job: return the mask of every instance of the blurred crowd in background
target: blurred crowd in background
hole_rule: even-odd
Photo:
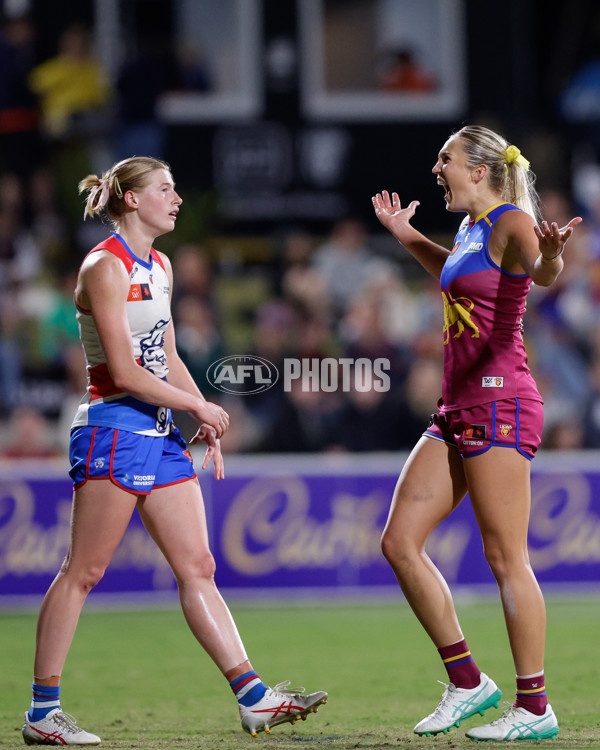
[[[442,309],[438,283],[421,271],[400,247],[384,246],[360,218],[342,217],[319,235],[296,223],[262,237],[261,262],[240,262],[234,235],[222,244],[172,234],[164,246],[174,267],[173,309],[179,352],[208,399],[221,403],[231,414],[231,427],[222,444],[226,453],[409,450],[428,423],[441,389]],[[129,59],[112,82],[92,53],[89,30],[77,25],[63,31],[57,56],[38,61],[33,54],[33,23],[28,16],[5,20],[0,37],[0,421],[0,457],[15,459],[65,455],[72,416],[86,386],[85,364],[78,336],[73,297],[77,268],[87,251],[106,236],[111,227],[97,221],[82,222],[83,206],[76,193],[76,182],[102,161],[108,136],[114,158],[142,152],[161,156],[162,128],[153,118],[153,107],[165,69],[151,77],[144,61]],[[566,247],[564,272],[551,288],[532,288],[525,323],[525,335],[531,366],[546,404],[544,449],[600,448],[600,192],[597,170],[580,169],[572,193],[541,189],[543,216],[562,225],[578,212],[586,219]],[[262,356],[279,367],[285,358],[387,358],[391,363],[389,392],[304,391],[299,380],[289,393],[278,387],[249,396],[224,396],[205,379],[208,365],[228,353]],[[180,87],[202,90],[211,84],[205,71],[183,59],[168,72]],[[184,415],[177,418],[187,438],[193,429]]]

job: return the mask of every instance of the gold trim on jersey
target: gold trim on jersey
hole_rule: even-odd
[[[493,226],[493,224],[487,217],[490,212],[503,205],[510,205],[508,201],[502,201],[493,205],[484,211],[476,217],[474,224],[476,224],[480,219],[485,218],[485,219],[489,226]]]

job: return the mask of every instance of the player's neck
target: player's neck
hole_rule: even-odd
[[[487,192],[473,201],[467,211],[469,215],[470,220],[474,221],[492,207],[504,201],[500,195],[495,193]]]
[[[153,245],[154,237],[145,232],[139,228],[127,225],[125,226],[121,225],[118,230],[119,235],[121,236],[131,251],[137,257],[143,260],[148,261],[150,257],[151,251]]]

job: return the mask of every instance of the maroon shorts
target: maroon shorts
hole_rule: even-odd
[[[541,442],[543,419],[543,405],[539,401],[511,398],[487,403],[455,411],[445,411],[441,401],[438,403],[439,411],[431,416],[430,424],[424,435],[440,440],[457,447],[462,457],[466,458],[484,453],[492,447],[505,447],[514,448],[529,460],[533,458]]]

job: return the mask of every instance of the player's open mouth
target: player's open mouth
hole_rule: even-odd
[[[449,187],[446,182],[438,178],[437,183],[437,184],[441,186],[444,190],[444,198],[446,201],[450,201],[451,197],[451,191]]]

